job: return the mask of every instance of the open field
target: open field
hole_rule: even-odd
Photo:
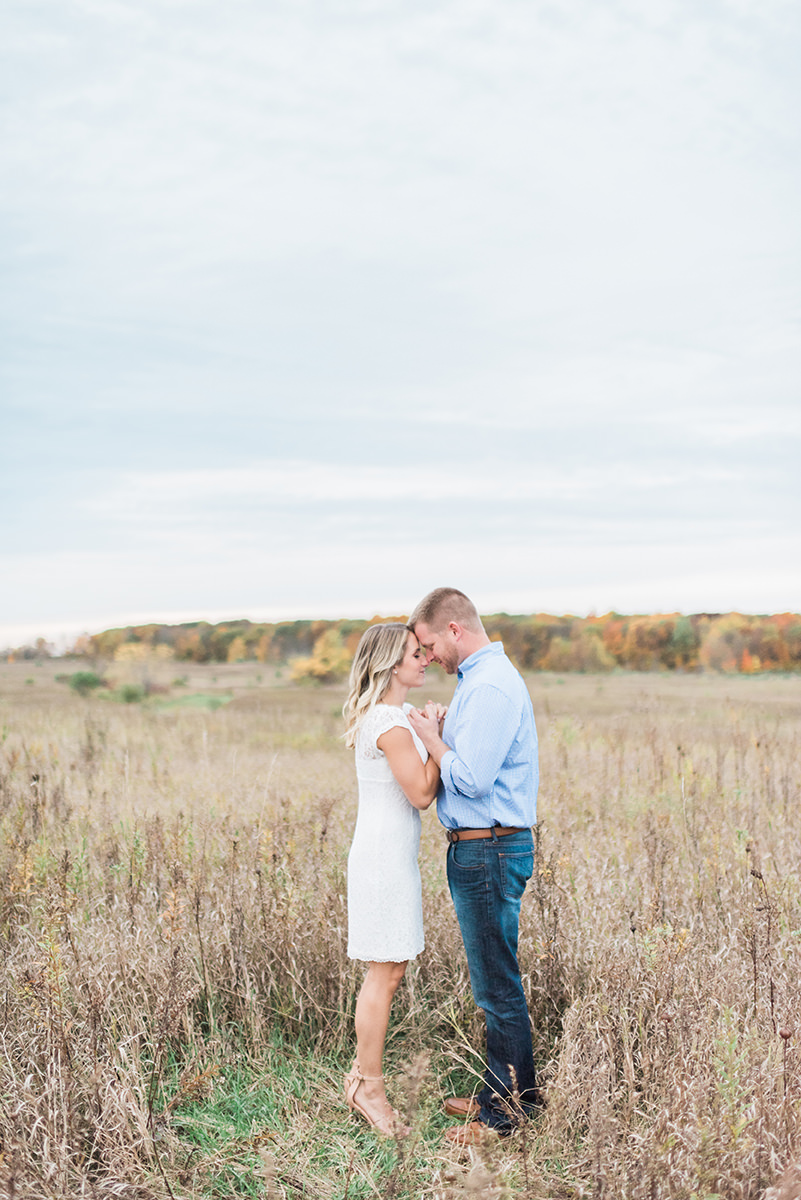
[[[344,867],[357,804],[352,759],[339,740],[344,687],[295,687],[258,664],[182,666],[184,684],[143,705],[77,695],[53,677],[68,664],[0,666],[0,938],[3,1017],[0,1053],[0,1195],[16,1197],[409,1197],[629,1198],[636,1200],[760,1197],[801,1153],[801,885],[801,680],[797,677],[677,675],[530,676],[542,750],[538,865],[523,906],[521,956],[549,1109],[525,1134],[459,1162],[442,1150],[441,1092],[473,1088],[481,1019],[475,1012],[444,874],[444,841],[434,813],[425,814],[421,857],[428,947],[399,991],[388,1048],[391,1095],[413,1116],[414,1136],[400,1146],[380,1143],[343,1108],[340,1080],[352,1057],[351,1015],[362,969],[345,958]],[[452,683],[437,673],[423,694],[447,702]]]

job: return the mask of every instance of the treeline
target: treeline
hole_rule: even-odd
[[[483,618],[489,637],[502,641],[508,654],[522,671],[594,672],[615,670],[711,670],[736,673],[801,671],[801,615],[793,613],[755,616],[736,613],[629,615],[610,613],[590,617],[494,614]],[[196,622],[178,625],[153,624],[109,630],[77,641],[73,655],[101,662],[128,657],[139,647],[186,662],[207,663],[254,661],[266,664],[292,664],[294,676],[333,679],[345,675],[363,630],[376,621],[402,618],[375,617],[371,620],[306,620],[266,623],[238,620],[215,624]]]

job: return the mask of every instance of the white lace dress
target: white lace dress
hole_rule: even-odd
[[[356,765],[359,789],[358,817],[348,860],[348,956],[355,959],[380,962],[401,962],[415,957],[424,949],[421,885],[418,860],[421,823],[420,812],[412,806],[394,777],[385,756],[376,744],[377,738],[396,725],[409,730],[423,762],[428,758],[427,751],[413,730],[405,714],[412,706],[399,707],[378,704],[363,718],[356,737]]]

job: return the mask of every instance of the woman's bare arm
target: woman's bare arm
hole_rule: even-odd
[[[394,776],[410,803],[419,810],[426,810],[436,797],[440,775],[436,761],[431,757],[423,764],[413,741],[410,731],[400,726],[395,726],[380,736],[375,743],[385,755]]]

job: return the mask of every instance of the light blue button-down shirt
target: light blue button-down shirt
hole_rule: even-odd
[[[450,748],[443,757],[437,804],[438,817],[446,828],[485,828],[497,824],[507,827],[530,827],[536,823],[536,802],[539,777],[537,736],[531,700],[524,681],[505,654],[501,643],[492,643],[467,658],[458,668],[458,683],[444,723],[443,740]]]

